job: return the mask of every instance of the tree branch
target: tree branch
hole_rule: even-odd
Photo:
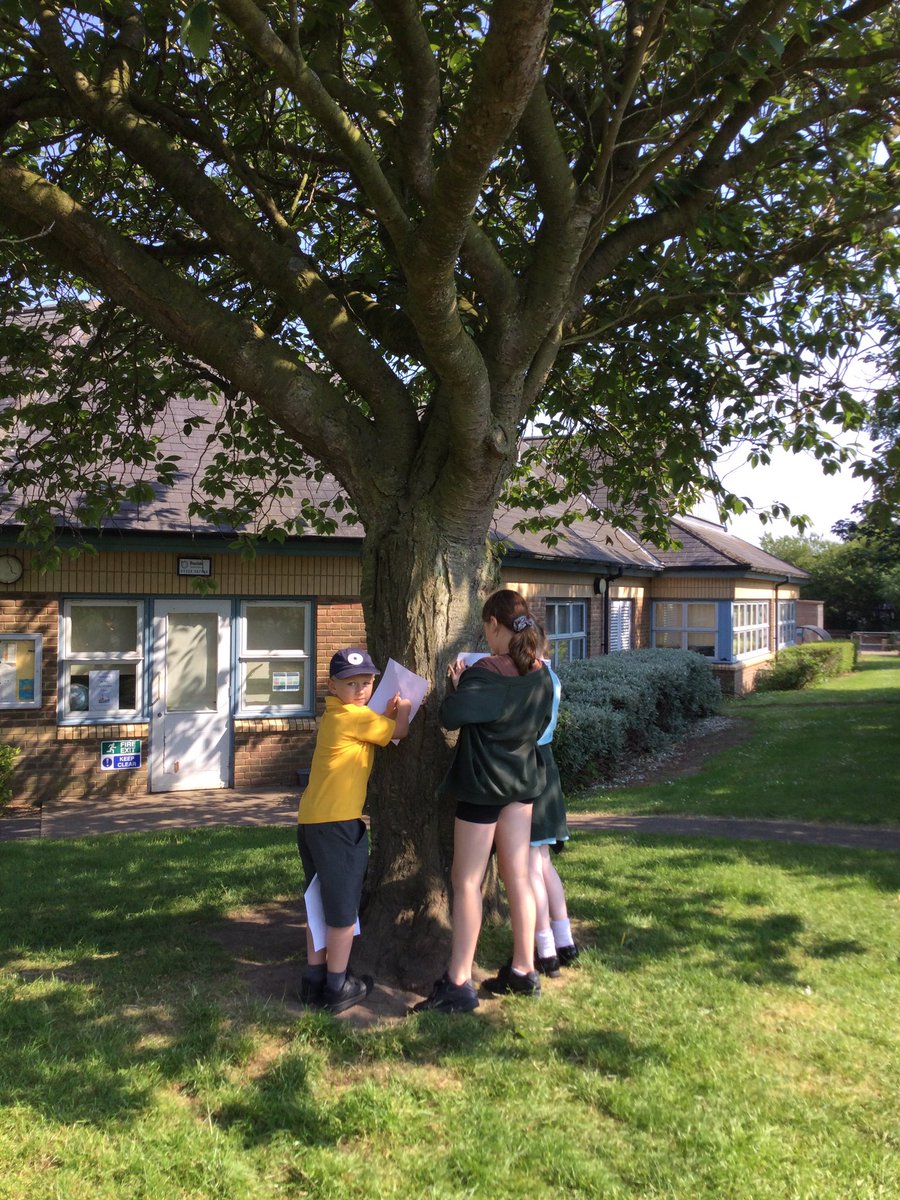
[[[278,423],[348,486],[356,481],[360,446],[366,462],[377,462],[377,448],[369,424],[322,375],[315,373],[284,349],[269,341],[255,324],[207,299],[201,290],[156,262],[150,255],[91,216],[68,195],[39,176],[0,159],[0,207],[5,225],[23,237],[43,232],[46,250],[66,268],[73,268],[90,278],[106,295],[147,322],[188,355],[202,360],[258,403]]]

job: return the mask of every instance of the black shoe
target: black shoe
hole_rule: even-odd
[[[357,977],[348,969],[345,980],[340,989],[333,989],[326,986],[323,993],[323,1008],[333,1014],[342,1012],[365,999],[372,990],[374,983],[372,976],[368,975]]]
[[[535,965],[538,972],[552,978],[557,978],[561,975],[560,968],[560,961],[555,954],[547,957],[535,956]]]
[[[504,994],[512,994],[538,998],[541,994],[540,978],[536,970],[524,975],[519,975],[512,970],[511,963],[507,963],[499,971],[496,977],[485,980],[483,985],[488,992],[495,995]]]
[[[324,1004],[326,984],[325,980],[313,980],[302,976],[299,988],[295,994],[300,1003],[309,1008],[322,1008]]]
[[[432,992],[426,999],[419,1002],[412,1007],[410,1012],[435,1011],[446,1013],[458,1013],[469,1012],[480,1006],[474,985],[470,979],[458,985],[451,982],[446,974],[435,983]]]
[[[580,951],[575,943],[568,946],[557,947],[556,953],[560,966],[565,967],[571,966],[579,956]]]

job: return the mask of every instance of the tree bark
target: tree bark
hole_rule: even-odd
[[[481,531],[488,528],[492,509],[488,508],[468,539],[447,538],[439,517],[422,505],[394,528],[367,538],[364,556],[362,593],[370,651],[381,666],[391,657],[432,682],[432,687],[405,740],[378,753],[369,794],[372,852],[363,906],[365,933],[357,956],[384,976],[409,986],[426,987],[443,971],[449,950],[449,873],[452,850],[453,805],[436,794],[448,763],[454,738],[440,729],[438,716],[448,664],[462,650],[474,649],[481,633],[480,614],[484,598],[498,585],[499,573]]]

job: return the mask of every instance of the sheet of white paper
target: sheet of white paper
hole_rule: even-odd
[[[464,652],[457,655],[457,660],[463,662],[467,667],[472,665],[482,659],[490,656],[488,652]]]
[[[383,714],[389,701],[399,692],[402,698],[411,700],[410,723],[416,715],[428,691],[430,681],[411,672],[393,659],[389,659],[377,687],[370,700],[368,705],[373,711]],[[392,739],[396,745],[398,739]]]
[[[315,950],[319,951],[325,948],[327,927],[324,914],[321,897],[321,887],[316,873],[304,895],[307,923]],[[357,919],[353,936],[358,936],[360,932],[360,925]]]

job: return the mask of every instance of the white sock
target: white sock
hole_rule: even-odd
[[[571,946],[574,942],[569,919],[563,919],[561,920],[551,920],[551,926],[554,942],[556,948]]]
[[[550,927],[545,929],[536,931],[535,937],[536,941],[537,953],[540,958],[549,958],[554,956],[556,951],[556,947],[553,933]]]

